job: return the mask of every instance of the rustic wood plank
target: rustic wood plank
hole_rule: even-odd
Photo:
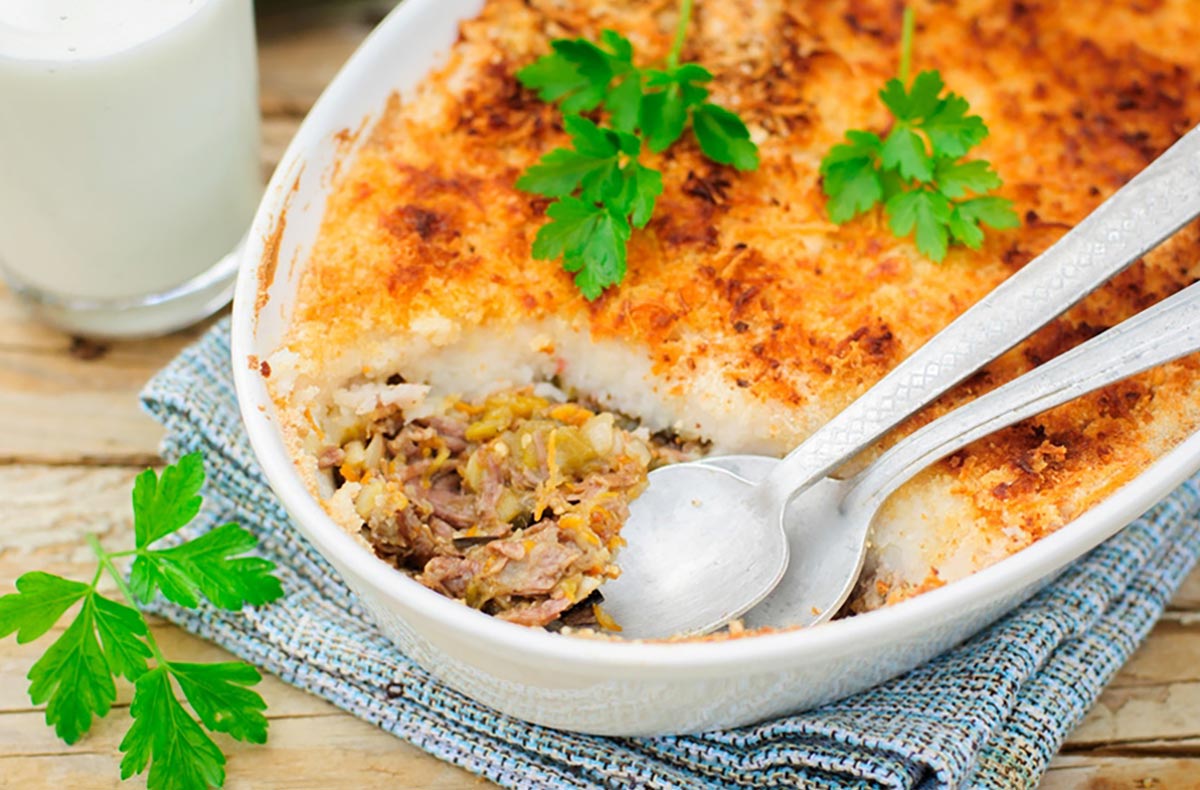
[[[38,332],[33,336],[48,349],[0,349],[0,464],[31,462],[54,464],[73,463],[139,465],[155,462],[161,430],[138,406],[137,394],[145,382],[203,330],[203,326],[162,339],[114,344],[80,354],[70,354],[71,340],[64,335]],[[0,302],[8,297],[0,293]]]
[[[1148,640],[1139,648],[1110,685],[1109,690],[1145,687],[1159,687],[1166,683],[1200,683],[1200,621],[1193,617],[1186,620],[1166,617],[1159,622]],[[1200,579],[1200,570],[1189,576],[1189,581]]]
[[[1130,790],[1136,788],[1159,788],[1163,790],[1180,790],[1197,787],[1197,779],[1200,775],[1200,758],[1166,759],[1066,755],[1055,760],[1043,780],[1040,790]]]
[[[341,787],[456,790],[486,786],[482,781],[366,723],[345,714],[326,704],[323,715],[272,718],[267,745],[247,745],[219,735],[217,742],[228,757],[226,788],[318,788]],[[91,732],[74,747],[66,747],[45,725],[39,712],[0,715],[0,787],[24,788],[79,787],[120,787],[118,745],[129,723],[123,711],[118,711],[96,724]]]
[[[1067,739],[1067,746],[1074,748],[1126,747],[1135,744],[1166,739],[1181,740],[1200,738],[1200,683],[1184,681],[1150,685],[1127,686],[1107,689],[1082,723]]]
[[[111,548],[132,546],[130,491],[137,470],[125,468],[91,468],[82,466],[50,467],[26,465],[0,466],[0,499],[4,514],[0,522],[0,587],[7,588],[19,573],[35,568],[65,575],[83,573],[91,566],[92,554],[82,539],[88,533],[96,533]]]
[[[296,30],[280,35],[270,30],[263,30],[259,55],[260,81],[260,104],[265,115],[279,115],[304,116],[328,83],[370,30],[365,17],[354,20],[340,20],[318,27]]]

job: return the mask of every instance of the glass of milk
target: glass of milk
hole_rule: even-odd
[[[255,40],[251,0],[0,0],[0,278],[43,319],[75,333],[114,337],[162,333],[193,323],[227,303],[237,265],[235,251],[247,230],[261,193]]]

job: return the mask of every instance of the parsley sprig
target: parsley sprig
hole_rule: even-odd
[[[265,743],[268,724],[262,697],[250,689],[262,676],[245,662],[193,663],[169,661],[161,651],[141,612],[128,604],[149,602],[159,590],[169,601],[195,608],[202,596],[221,608],[234,610],[275,600],[283,593],[270,561],[243,555],[257,544],[253,535],[236,524],[227,524],[171,548],[154,548],[152,544],[184,527],[200,511],[204,470],[200,454],[189,454],[158,476],[149,468],[137,477],[132,493],[136,549],[109,553],[92,534],[87,539],[97,558],[97,568],[89,584],[38,571],[23,574],[16,582],[17,592],[0,597],[0,639],[15,632],[19,644],[41,638],[72,608],[78,606],[75,617],[29,671],[29,694],[33,704],[46,704],[46,721],[66,743],[75,744],[90,728],[95,718],[107,716],[116,698],[116,681],[121,677],[133,683],[132,724],[120,744],[122,779],[148,770],[148,788],[203,789],[224,784],[224,754],[208,733],[225,733],[242,742]],[[125,599],[125,604],[99,593],[97,584],[107,572]],[[114,561],[133,556],[128,584]],[[179,693],[192,709],[184,708]]]
[[[919,250],[933,260],[942,262],[952,241],[979,250],[985,237],[981,224],[997,229],[1016,227],[1020,222],[1009,200],[989,194],[1003,183],[986,160],[963,160],[989,133],[981,117],[969,114],[969,103],[954,92],[943,95],[946,86],[938,70],[921,71],[909,84],[914,19],[911,7],[904,11],[899,77],[890,79],[878,94],[895,119],[885,139],[872,131],[852,130],[823,159],[820,167],[829,217],[840,225],[882,203],[892,231],[899,238],[913,233]]]
[[[627,246],[633,230],[647,225],[663,188],[661,173],[638,162],[643,149],[660,154],[681,138],[689,126],[703,154],[715,162],[747,171],[758,167],[758,150],[739,116],[707,100],[713,75],[699,64],[679,62],[692,8],[692,0],[682,0],[672,48],[662,69],[636,66],[631,41],[613,30],[603,30],[598,44],[582,38],[552,40],[552,52],[517,72],[518,80],[545,101],[558,103],[565,116],[562,124],[571,141],[571,148],[554,148],[515,182],[518,189],[555,199],[546,210],[550,221],[540,228],[531,250],[534,258],[544,260],[562,259],[564,269],[575,274],[576,285],[587,299],[594,300],[607,288],[622,281],[627,269]],[[607,126],[583,114],[607,118]]]

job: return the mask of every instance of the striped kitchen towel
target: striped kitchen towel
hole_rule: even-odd
[[[287,522],[288,516],[264,480],[242,428],[233,392],[227,320],[219,324],[151,381],[143,394],[144,407],[168,429],[162,452],[170,461],[196,449],[205,453],[209,475],[206,510],[191,528],[198,531],[233,520],[258,534],[261,552],[278,565],[286,596],[269,606],[232,613],[208,608],[188,610],[160,601],[152,610],[297,686],[303,688],[447,761],[507,787],[666,788],[705,787],[1008,788],[1034,786],[1061,743],[1152,626],[1200,553],[1200,480],[1191,480],[1117,536],[1088,554],[1027,603],[969,641],[910,673],[823,708],[734,730],[644,739],[605,738],[566,733],[514,720],[470,700],[432,678],[382,637],[335,573]]]

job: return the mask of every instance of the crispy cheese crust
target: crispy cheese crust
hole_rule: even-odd
[[[1191,0],[1074,4],[1020,0],[918,2],[914,69],[937,68],[992,131],[974,156],[991,160],[1023,220],[1020,229],[989,233],[981,251],[955,247],[941,265],[923,258],[910,240],[893,238],[878,211],[840,227],[828,222],[818,171],[820,159],[852,127],[886,131],[889,116],[875,94],[896,69],[901,4],[880,0],[698,2],[684,54],[714,72],[714,100],[743,116],[761,150],[761,168],[745,174],[706,161],[690,138],[642,162],[663,171],[665,188],[649,227],[632,235],[627,280],[592,304],[584,301],[558,263],[531,260],[530,250],[547,202],[513,188],[519,173],[565,140],[558,112],[521,87],[514,72],[548,50],[551,37],[597,34],[608,26],[630,36],[640,63],[665,57],[676,18],[674,2],[607,3],[492,0],[479,18],[465,23],[450,55],[417,92],[397,97],[356,159],[341,171],[307,269],[288,346],[303,376],[316,380],[364,336],[408,332],[433,320],[503,331],[519,322],[553,319],[644,352],[663,397],[684,396],[700,377],[761,417],[751,449],[786,452],[977,299],[1045,249],[1200,119],[1200,7]],[[934,466],[895,496],[884,511],[858,607],[876,606],[952,580],[1010,554],[1061,526],[1130,479],[1200,424],[1200,370],[1193,358],[1157,369],[989,437]],[[1200,238],[1194,223],[1079,306],[909,422],[906,431],[1095,335],[1198,279]]]

